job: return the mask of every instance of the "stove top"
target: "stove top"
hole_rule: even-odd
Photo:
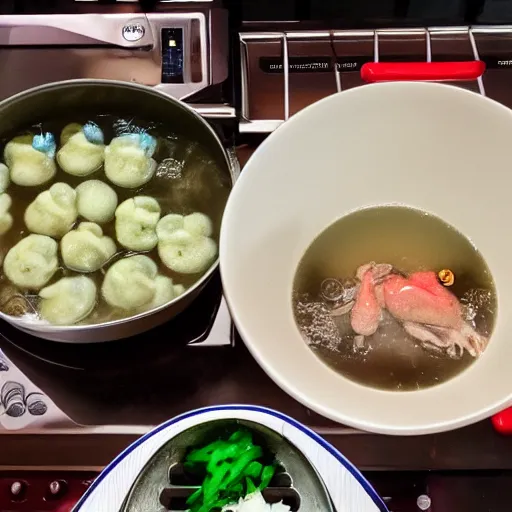
[[[31,382],[22,393],[11,385],[1,401],[27,408],[30,394],[43,393],[46,406],[58,408],[69,422],[31,426],[9,434],[0,451],[0,510],[53,511],[69,512],[69,505],[112,458],[153,425],[189,410],[204,406],[235,403],[255,404],[277,409],[314,428],[364,471],[393,512],[431,511],[504,512],[510,509],[507,492],[512,482],[512,443],[487,421],[457,431],[422,437],[387,437],[355,431],[316,415],[288,396],[268,378],[249,353],[233,329],[217,273],[191,308],[167,324],[133,339],[99,345],[71,346],[32,338],[0,322],[0,348],[13,366]],[[483,60],[488,67],[482,79],[455,84],[483,94],[512,107],[512,27],[467,26],[472,22],[512,21],[512,1],[387,1],[372,2],[324,0],[230,0],[224,3],[230,8],[236,46],[231,49],[237,66],[229,71],[235,82],[234,98],[217,88],[213,77],[200,100],[202,112],[209,112],[216,125],[226,115],[224,102],[232,100],[239,113],[238,156],[242,164],[266,135],[301,108],[327,95],[363,84],[359,70],[365,62]],[[8,14],[102,12],[110,14],[161,11],[195,5],[204,10],[219,2],[179,2],[49,1],[14,1],[2,3]],[[37,44],[14,48],[0,44],[0,54],[6,66],[18,61],[12,57],[24,53],[28,84],[40,79],[31,70],[44,52],[50,63],[62,48],[37,48]],[[82,67],[49,67],[54,74],[104,72],[88,48],[70,49],[68,56],[81,54]],[[0,95],[23,86],[24,74],[13,72],[0,89]],[[148,64],[138,49],[124,49],[125,57]],[[0,357],[0,387],[18,379],[8,377]],[[108,67],[138,79],[137,69],[131,65],[122,68]],[[98,49],[104,62],[112,63],[115,50]],[[230,126],[226,140],[233,142]]]
[[[220,282],[217,275],[193,306],[171,323],[131,340],[92,346],[61,345],[29,337],[4,324],[0,324],[0,347],[21,371],[49,396],[75,423],[86,425],[152,425],[189,408],[229,402],[256,403],[280,409],[311,424],[310,414],[271,383],[248,355],[239,340],[232,336],[230,320],[222,296]],[[272,31],[247,30],[239,35],[241,57],[240,124],[240,140],[249,143],[239,149],[238,154],[243,163],[261,140],[250,137],[256,133],[264,136],[306,105],[329,94],[362,85],[360,69],[365,62],[449,60],[467,61],[481,58],[487,63],[487,70],[483,79],[456,83],[462,87],[485,94],[512,107],[512,27],[468,27],[463,26],[382,30]],[[24,50],[3,48],[5,52],[32,52],[29,44]],[[330,424],[328,428],[338,431],[341,427]]]
[[[245,133],[269,133],[302,108],[328,95],[365,84],[360,71],[365,63],[376,62],[455,62],[464,63],[481,60],[487,65],[484,75],[473,80],[456,81],[451,84],[485,95],[512,108],[512,27],[465,26],[397,29],[358,30],[304,31],[297,30],[264,32],[250,31],[240,33],[241,73],[241,109],[240,132]]]

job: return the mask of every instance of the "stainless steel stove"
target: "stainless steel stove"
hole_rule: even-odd
[[[364,85],[360,69],[368,63],[452,62],[465,63],[484,61],[486,68],[484,75],[453,83],[512,106],[512,1],[404,1],[267,0],[199,1],[138,2],[134,1],[11,1],[0,4],[0,62],[3,72],[0,84],[0,98],[44,82],[81,77],[113,78],[149,84],[189,103],[211,122],[229,150],[235,150],[241,167],[260,142],[272,131],[305,106],[329,94]],[[0,323],[0,478],[0,511],[67,511],[96,475],[123,448],[154,425],[187,410],[215,404],[252,403],[277,409],[316,429],[365,472],[394,512],[509,511],[508,489],[512,483],[512,439],[497,432],[489,420],[461,430],[443,434],[412,438],[386,437],[355,431],[315,415],[281,391],[258,367],[232,327],[217,274],[194,305],[171,324],[129,340],[94,346],[66,346],[29,337]]]
[[[396,29],[363,30],[240,32],[241,60],[241,111],[240,132],[245,133],[269,133],[295,113],[309,104],[331,94],[364,85],[361,69],[365,63],[422,63],[449,62],[461,64],[482,60],[486,67],[485,74],[472,80],[459,80],[453,84],[487,96],[512,108],[512,94],[509,89],[512,84],[512,26],[461,26]]]
[[[228,14],[226,10],[205,3],[188,5],[188,9],[163,8],[158,12],[143,13],[136,10],[137,3],[107,5],[91,3],[94,8],[83,14],[67,13],[8,14],[0,16],[0,59],[4,75],[8,78],[0,83],[0,99],[44,83],[74,78],[99,78],[128,81],[155,87],[161,91],[182,100],[197,97],[202,104],[196,106],[206,116],[233,116],[233,109],[224,103],[221,88],[228,75]],[[212,104],[200,100],[206,90],[209,99],[218,103]]]

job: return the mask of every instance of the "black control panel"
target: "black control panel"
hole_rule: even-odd
[[[161,32],[162,56],[162,74],[161,83],[184,83],[183,57],[184,51],[184,31],[180,28],[163,28]]]

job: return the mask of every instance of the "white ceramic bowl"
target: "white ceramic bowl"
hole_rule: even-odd
[[[275,382],[304,405],[329,418],[351,426],[380,433],[406,435],[430,433],[461,427],[491,415],[509,404],[512,397],[512,289],[511,253],[512,189],[512,111],[493,101],[454,86],[423,83],[386,83],[356,88],[324,99],[292,117],[260,146],[244,169],[230,197],[223,219],[220,246],[221,270],[226,297],[239,332],[255,358]],[[361,207],[387,203],[405,204],[433,212],[472,239],[488,263],[496,283],[498,298],[498,314],[490,344],[479,360],[452,380],[426,390],[407,392],[382,391],[354,383],[325,366],[305,344],[294,321],[291,303],[292,282],[299,260],[315,237],[336,219]]]

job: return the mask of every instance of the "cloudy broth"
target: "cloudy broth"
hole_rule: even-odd
[[[435,216],[412,208],[397,206],[383,206],[363,209],[343,217],[324,230],[313,242],[302,257],[295,275],[292,298],[294,317],[303,337],[311,349],[322,361],[345,377],[361,384],[381,389],[407,391],[433,386],[453,378],[476,360],[466,351],[459,357],[449,357],[445,351],[428,349],[405,331],[401,323],[383,309],[379,327],[374,334],[365,337],[363,346],[353,342],[357,336],[351,325],[351,312],[337,316],[332,314],[333,304],[325,297],[325,280],[334,278],[348,288],[355,282],[356,268],[368,262],[388,263],[405,276],[420,271],[432,271],[451,270],[455,276],[454,285],[447,287],[458,299],[461,305],[464,319],[481,335],[487,338],[491,335],[497,307],[495,286],[489,269],[482,255],[466,237],[448,224]]]
[[[26,133],[38,134],[48,132],[54,134],[59,149],[59,139],[62,129],[70,123],[84,124],[91,121],[101,127],[107,146],[113,138],[123,134],[147,132],[159,141],[153,157],[159,165],[165,159],[166,165],[160,165],[151,180],[140,188],[132,189],[119,187],[107,179],[103,167],[98,171],[83,177],[72,176],[58,167],[55,178],[41,186],[23,187],[11,182],[6,192],[12,197],[11,213],[14,219],[13,227],[0,238],[0,254],[2,261],[9,250],[30,233],[24,223],[24,213],[30,203],[42,192],[50,188],[54,183],[63,182],[74,188],[83,182],[90,180],[100,180],[114,189],[118,197],[118,204],[129,198],[142,195],[157,199],[161,209],[161,217],[171,212],[186,215],[196,212],[204,213],[211,219],[213,226],[212,238],[218,243],[222,215],[231,187],[231,178],[225,170],[218,166],[206,149],[174,132],[171,126],[133,118],[125,119],[115,115],[106,114],[86,117],[75,116],[50,120],[11,134],[2,141],[1,152],[12,137]],[[39,299],[36,291],[27,293],[13,286],[0,269],[0,311],[17,317],[37,311]],[[101,225],[104,234],[116,241],[117,253],[98,271],[84,274],[93,279],[99,291],[106,272],[110,266],[121,258],[138,253],[123,248],[116,240],[115,219]],[[113,308],[98,294],[97,304],[93,312],[78,324],[95,324],[132,316],[133,312]],[[159,273],[172,278],[174,282],[188,288],[200,279],[204,272],[197,274],[177,274],[161,263],[156,247],[152,251],[142,253],[157,263]],[[76,276],[80,274],[65,267],[59,251],[59,268],[47,285],[54,283],[63,277]],[[85,219],[79,217],[72,230]]]

